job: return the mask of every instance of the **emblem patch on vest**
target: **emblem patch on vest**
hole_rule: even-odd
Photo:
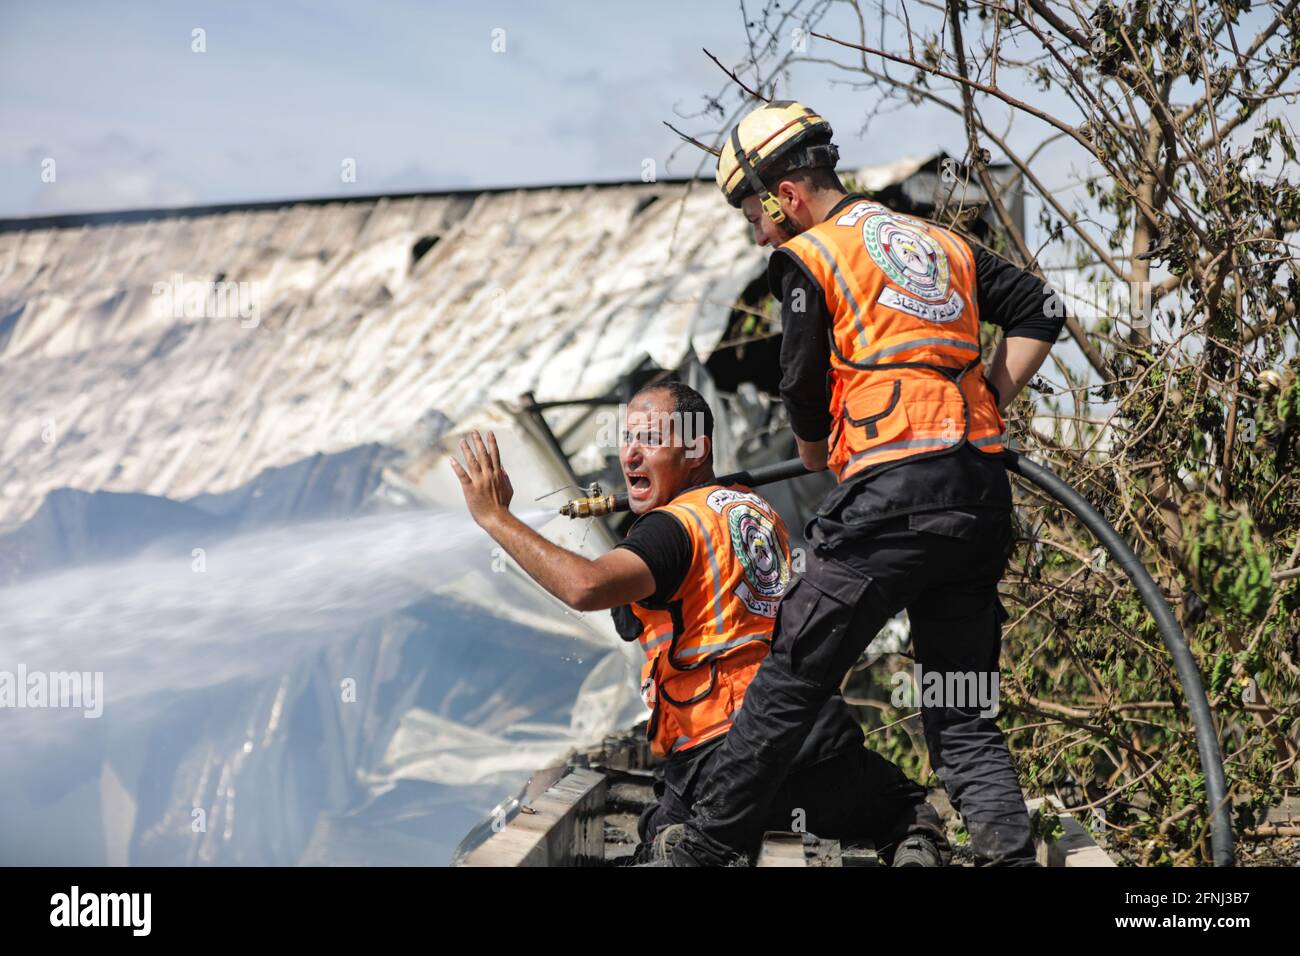
[[[711,509],[720,514],[730,505],[736,502],[750,502],[762,508],[767,506],[766,501],[757,495],[733,490],[720,488],[707,496],[706,502]]]
[[[872,259],[891,281],[904,291],[885,288],[877,299],[881,304],[907,313],[927,321],[945,323],[953,321],[959,317],[964,307],[964,301],[958,293],[950,288],[951,276],[950,264],[945,250],[919,226],[906,218],[886,213],[866,217],[862,227],[863,241]]]
[[[788,586],[790,570],[783,551],[780,546],[773,520],[761,511],[747,504],[741,503],[731,508],[727,516],[733,551],[743,567],[744,579],[736,589],[735,594],[751,612],[767,617],[774,617],[779,600]]]
[[[926,302],[886,285],[881,291],[877,299],[878,304],[907,313],[923,320],[935,323],[949,323],[959,318],[963,311],[965,302],[957,292],[953,291],[946,301],[938,303]]]

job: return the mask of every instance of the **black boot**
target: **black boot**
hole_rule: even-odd
[[[668,854],[669,865],[679,867],[746,867],[754,865],[751,858],[748,854],[738,852],[710,838],[686,823],[681,837],[675,841]]]
[[[894,851],[892,867],[940,867],[945,864],[939,848],[934,841],[920,834],[912,834],[903,839]]]

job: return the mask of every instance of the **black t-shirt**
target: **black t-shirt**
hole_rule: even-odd
[[[678,519],[668,512],[652,511],[641,516],[635,521],[622,542],[615,546],[628,549],[646,562],[657,585],[654,594],[644,600],[648,603],[667,604],[690,573],[692,560],[691,538]],[[831,697],[820,713],[794,762],[794,766],[807,766],[849,749],[862,748],[864,740],[859,721],[838,694]],[[611,610],[619,636],[628,641],[638,640],[643,626],[632,607],[625,605]],[[706,745],[683,752],[678,759],[693,760],[712,749]]]
[[[645,600],[662,605],[672,598],[685,578],[691,563],[691,543],[687,531],[672,514],[662,511],[651,511],[639,517],[633,524],[622,542],[615,546],[630,551],[642,559],[650,570],[656,585],[654,593]]]
[[[948,453],[888,463],[856,474],[833,490],[821,507],[822,513],[852,516],[873,521],[913,512],[953,507],[1011,507],[1010,488],[1000,456],[980,452],[965,444]],[[822,289],[790,250],[778,249],[769,260],[768,277],[772,293],[782,301],[783,335],[780,356],[782,371],[780,389],[795,435],[812,443],[827,438],[833,425],[829,406],[830,330],[833,320]],[[1040,278],[979,247],[971,246],[976,266],[977,299],[981,319],[1003,328],[1005,336],[1055,342],[1066,319],[1059,299]],[[828,219],[869,196],[848,195],[829,212]]]

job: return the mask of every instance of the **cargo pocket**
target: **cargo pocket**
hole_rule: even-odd
[[[839,562],[823,561],[817,565],[815,575],[810,574],[799,577],[781,602],[772,653],[780,658],[792,673],[805,680],[822,685],[838,683],[861,649],[851,647],[858,637],[849,633],[848,624],[870,581]]]
[[[689,809],[693,803],[695,783],[702,768],[708,761],[708,757],[718,743],[707,742],[699,747],[666,762],[663,771],[663,784],[666,789],[671,791],[679,807]]]
[[[993,508],[951,509],[907,515],[909,529],[963,541],[961,546],[970,568],[978,568],[988,581],[995,582],[1003,576],[1014,546],[1010,516],[1005,510]]]
[[[906,412],[905,404],[901,402],[901,380],[895,379],[870,385],[854,393],[844,404],[844,418],[846,423],[859,431],[861,437],[872,443],[887,443],[899,438],[908,430],[909,421]]]
[[[709,663],[707,668],[697,668],[686,671],[676,671],[671,676],[665,675],[660,687],[660,694],[663,700],[674,707],[688,707],[713,696],[718,685],[718,664],[715,659]]]
[[[978,515],[970,512],[949,509],[941,511],[914,513],[908,516],[908,527],[913,530],[966,540],[974,539],[979,532],[980,520]]]

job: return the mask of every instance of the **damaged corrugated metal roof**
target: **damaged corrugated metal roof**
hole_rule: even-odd
[[[372,441],[392,443],[419,423],[453,422],[484,401],[534,391],[540,401],[601,394],[646,357],[661,367],[676,367],[692,347],[705,357],[724,333],[732,304],[766,259],[746,238],[742,222],[713,191],[678,182],[345,202],[68,228],[46,228],[0,233],[0,405],[11,425],[0,446],[1,521],[23,519],[55,486],[141,492],[178,498],[235,488],[266,468]],[[187,318],[176,288],[215,281],[245,283],[246,313]]]

